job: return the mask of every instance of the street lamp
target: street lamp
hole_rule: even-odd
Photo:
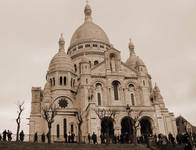
[[[129,104],[127,104],[126,109],[126,110],[128,114],[129,117],[132,110]]]

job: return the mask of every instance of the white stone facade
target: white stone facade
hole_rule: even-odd
[[[111,45],[107,36],[103,30],[97,25],[93,23],[91,15],[92,11],[89,5],[86,5],[85,10],[85,21],[75,32],[71,40],[70,46],[65,54],[64,45],[65,43],[62,35],[59,41],[59,51],[53,58],[50,63],[46,77],[46,83],[43,90],[39,87],[32,87],[32,103],[30,119],[30,127],[29,134],[33,136],[36,132],[40,135],[48,132],[46,121],[42,117],[42,109],[45,105],[49,105],[53,104],[58,107],[57,115],[53,124],[52,125],[52,134],[55,138],[52,140],[64,141],[64,135],[73,132],[77,137],[78,133],[78,121],[76,116],[76,112],[81,112],[83,120],[82,127],[82,136],[86,136],[95,132],[99,137],[102,131],[101,122],[96,113],[95,114],[95,109],[100,109],[111,110],[116,112],[113,123],[114,133],[115,135],[119,135],[123,132],[122,127],[123,126],[122,119],[128,115],[126,107],[128,104],[133,111],[130,117],[134,119],[134,112],[136,113],[142,110],[143,111],[138,121],[139,122],[145,119],[149,121],[151,130],[152,130],[150,134],[157,134],[161,133],[166,135],[171,133],[175,136],[177,134],[174,114],[169,112],[165,105],[159,89],[156,85],[152,87],[151,77],[148,73],[147,69],[143,61],[135,54],[134,46],[130,40],[129,46],[130,55],[126,62],[121,61],[120,51],[116,49]],[[138,128],[137,135],[140,136],[144,130],[141,123]],[[60,102],[68,104],[62,107],[61,103]],[[33,137],[29,138],[32,142]]]

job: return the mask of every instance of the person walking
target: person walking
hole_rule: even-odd
[[[3,140],[5,143],[7,135],[7,131],[5,129],[3,132]]]
[[[97,135],[93,132],[92,138],[93,142],[93,144],[97,144]]]
[[[23,142],[24,140],[24,134],[23,130],[19,133],[20,139],[20,141]]]
[[[34,135],[34,142],[38,142],[38,136],[37,131]]]
[[[189,141],[185,144],[184,149],[185,150],[193,150],[193,147],[190,141]]]
[[[12,132],[8,130],[7,135],[9,143],[12,139]]]
[[[69,131],[68,136],[68,143],[72,142],[71,141],[71,135]]]
[[[43,143],[45,143],[45,136],[44,132],[41,136],[42,142]]]
[[[67,133],[64,133],[65,144],[66,142],[67,144]]]
[[[89,132],[88,134],[88,142],[90,145],[91,141],[91,137]]]

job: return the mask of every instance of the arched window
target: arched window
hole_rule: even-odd
[[[94,63],[94,65],[97,65],[99,63],[98,60],[95,60]]]
[[[66,85],[66,77],[64,77],[64,85]]]
[[[145,86],[145,80],[143,80],[143,86]]]
[[[131,93],[131,102],[133,106],[135,106],[135,102],[134,95],[135,94]]]
[[[101,106],[101,95],[102,94],[98,93],[97,94],[98,106]]]
[[[86,84],[88,84],[88,79],[86,77]]]
[[[113,81],[112,84],[114,92],[114,100],[119,100],[119,85],[120,85],[119,81]]]
[[[89,61],[90,67],[91,69],[91,61]]]
[[[73,79],[71,77],[71,88],[73,85]]]
[[[74,126],[75,125],[71,124],[71,133],[74,133]]]
[[[60,127],[58,123],[56,127],[56,133],[58,139],[60,136]]]
[[[134,91],[134,87],[135,88],[133,84],[130,84],[129,87],[129,91]]]
[[[89,44],[85,44],[85,47],[88,48],[92,45]]]
[[[75,63],[74,66],[75,72],[77,72],[77,65]]]
[[[62,77],[60,77],[60,85],[62,85]]]
[[[75,79],[73,79],[73,88],[75,85]]]
[[[50,85],[53,86],[52,81],[52,79],[50,79]]]
[[[79,73],[81,73],[81,64],[79,64]]]
[[[97,102],[98,106],[101,106],[102,104],[102,84],[98,83],[96,83],[95,88],[96,86],[96,91],[97,95],[96,93],[97,97]]]
[[[101,88],[102,87],[101,83],[96,83],[96,88]]]
[[[67,121],[65,117],[64,121],[63,125],[64,123],[64,136],[67,135]]]
[[[55,87],[55,78],[53,78],[53,84]]]

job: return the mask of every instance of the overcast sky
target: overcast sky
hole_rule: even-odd
[[[90,4],[93,10],[93,20],[104,29],[114,47],[121,51],[122,60],[124,61],[128,58],[129,52],[127,45],[130,37],[135,45],[136,54],[140,56],[144,61],[152,78],[153,83],[157,83],[165,100],[166,106],[177,116],[181,114],[196,126],[196,92],[196,0],[98,0],[90,0]],[[5,129],[15,130],[16,104],[19,101],[25,101],[25,111],[23,115],[22,126],[28,134],[28,127],[26,118],[28,118],[30,113],[31,91],[31,86],[44,86],[46,74],[50,60],[58,50],[58,40],[61,32],[63,33],[66,41],[66,48],[68,48],[71,37],[73,33],[84,20],[84,16],[83,12],[86,0],[0,0],[0,67],[1,71],[0,78],[0,132]]]

